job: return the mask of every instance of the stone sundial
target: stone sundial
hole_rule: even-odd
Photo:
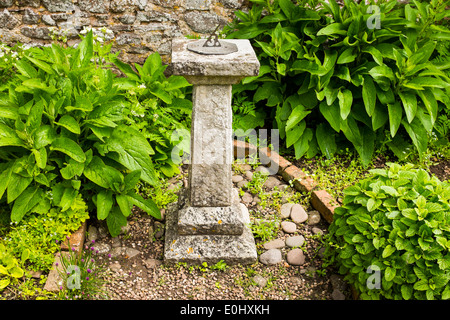
[[[164,258],[165,262],[214,263],[223,260],[229,264],[242,263],[240,264],[254,263],[257,259],[255,242],[249,226],[250,222],[248,211],[244,204],[240,204],[237,189],[233,189],[231,182],[233,154],[232,110],[231,106],[232,86],[245,77],[258,75],[260,64],[251,45],[248,40],[220,40],[212,34],[207,40],[174,39],[172,43],[172,58],[173,74],[184,76],[193,86],[193,105],[191,135],[191,157],[189,167],[188,188],[180,192],[178,202],[168,208],[166,219],[165,251]]]

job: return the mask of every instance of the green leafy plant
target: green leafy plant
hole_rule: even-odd
[[[62,214],[69,209],[80,193],[91,208],[95,205],[98,220],[106,219],[110,233],[114,236],[120,232],[120,227],[126,224],[126,218],[131,212],[131,208],[134,204],[153,216],[160,218],[160,211],[151,199],[145,199],[134,191],[135,185],[141,180],[152,185],[158,184],[158,176],[151,157],[155,152],[144,135],[130,125],[130,103],[119,91],[114,74],[107,68],[93,67],[90,60],[94,58],[93,34],[89,32],[77,48],[70,47],[64,48],[55,44],[49,47],[27,49],[25,56],[14,63],[18,71],[0,93],[0,201],[11,207],[11,220],[18,223],[28,213],[45,211],[44,208],[59,207]]]
[[[29,214],[24,217],[19,223],[16,222],[12,223],[3,242],[16,256],[20,256],[27,251],[28,258],[26,266],[28,270],[45,271],[49,270],[54,260],[54,255],[60,248],[59,243],[67,236],[78,229],[83,222],[89,218],[86,204],[82,199],[80,193],[68,209],[62,213],[60,208],[56,207],[49,209],[45,208],[42,212]]]
[[[73,248],[68,252],[60,252],[60,257],[61,265],[57,269],[61,279],[60,290],[58,294],[61,299],[76,300],[108,299],[108,295],[104,288],[105,280],[105,265],[97,260],[95,258],[95,249],[86,245],[80,254]],[[95,242],[93,240],[91,244]]]
[[[279,230],[279,221],[275,220],[268,221],[264,220],[255,220],[251,225],[250,223],[250,228],[252,232],[255,237],[261,239],[262,242],[264,242],[272,240],[276,238],[278,230]]]
[[[0,243],[0,292],[10,284],[12,280],[20,278],[24,275],[24,271],[21,266],[21,264],[15,257],[12,253],[4,244]],[[28,251],[24,251],[21,257],[21,263],[25,262],[28,257]]]
[[[407,149],[412,145],[418,152],[419,156],[426,150],[429,137],[433,130],[439,111],[450,106],[448,96],[450,80],[445,72],[450,66],[449,62],[433,60],[439,53],[436,49],[436,42],[450,40],[450,31],[440,22],[450,14],[446,8],[448,1],[434,0],[430,2],[413,1],[405,6],[393,0],[381,1],[361,1],[345,0],[341,7],[336,1],[301,0],[295,3],[290,0],[265,1],[254,0],[252,8],[246,13],[238,11],[236,20],[223,30],[229,38],[245,38],[251,40],[261,63],[260,75],[246,78],[241,82],[247,88],[241,92],[249,97],[257,104],[256,110],[262,110],[273,127],[278,128],[287,148],[293,148],[296,159],[305,156],[309,158],[319,153],[331,158],[337,150],[338,145],[352,145],[359,155],[363,164],[367,166],[371,159],[377,144],[384,143],[400,158],[404,158]],[[369,5],[377,5],[380,14],[373,14]],[[380,29],[371,22],[375,19],[380,20]]]
[[[329,245],[325,253],[328,258],[328,262],[336,265],[344,276],[361,294],[361,299],[450,299],[450,288],[447,284],[450,279],[450,203],[450,185],[432,176],[422,169],[414,169],[412,164],[403,165],[390,163],[388,168],[371,170],[371,176],[344,190],[344,198],[342,207],[336,208],[332,223],[329,228]],[[374,271],[379,271],[379,277],[375,277]]]
[[[127,76],[116,80],[119,93],[124,95],[130,103],[133,127],[140,131],[144,137],[148,139],[153,150],[152,158],[156,169],[161,171],[166,176],[170,177],[179,173],[178,164],[172,161],[172,150],[180,141],[179,136],[173,132],[179,130],[187,130],[190,126],[190,117],[192,110],[192,101],[186,98],[190,93],[190,85],[183,76],[173,76],[167,77],[163,74],[168,65],[163,65],[160,55],[156,52],[150,55],[142,66],[134,63],[135,71],[130,64],[126,64],[115,58],[110,60]]]

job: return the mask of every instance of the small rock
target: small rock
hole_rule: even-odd
[[[114,263],[109,266],[110,270],[111,270],[118,273],[120,272],[121,267],[120,263],[116,262]]]
[[[110,254],[112,258],[116,258],[123,254],[124,252],[124,248],[122,247],[114,247],[116,248],[112,248],[112,249],[109,254]]]
[[[299,265],[303,265],[305,261],[305,257],[303,251],[300,249],[291,249],[287,254],[286,259],[289,264],[299,266]]]
[[[300,247],[304,244],[305,238],[301,235],[297,236],[293,236],[286,238],[285,242],[286,246],[291,247]]]
[[[273,176],[269,176],[265,182],[264,182],[263,186],[269,189],[273,189],[275,186],[279,186],[281,184],[280,180]]]
[[[162,222],[155,221],[154,223],[155,235],[154,235],[156,239],[160,239],[164,234],[164,224],[160,223]]]
[[[297,227],[295,223],[288,221],[285,221],[281,222],[281,227],[284,232],[289,233],[293,233],[295,232]]]
[[[39,279],[43,272],[39,270],[40,271],[29,271],[30,274],[32,278]]]
[[[312,229],[312,233],[315,234],[322,234],[323,236],[323,231],[321,229],[317,227],[313,227]]]
[[[294,204],[292,203],[286,203],[281,206],[281,212],[280,210],[281,217],[285,219],[290,217],[291,209],[292,208]]]
[[[310,225],[314,225],[320,222],[321,216],[320,218],[320,213],[317,211],[316,210],[308,212],[308,217],[307,224]]]
[[[238,188],[246,189],[248,184],[248,181],[243,180],[243,181],[238,182],[237,185]]]
[[[105,243],[95,243],[93,246],[93,247],[96,252],[97,250],[99,254],[103,254],[109,252],[111,250],[111,246],[109,244]]]
[[[148,269],[156,267],[162,265],[163,262],[161,260],[149,258],[149,259],[144,260],[144,264]]]
[[[232,181],[233,183],[237,183],[243,180],[243,177],[240,175],[236,175],[232,176]]]
[[[268,281],[267,279],[262,276],[258,274],[253,277],[253,281],[260,287],[265,287]]]
[[[332,292],[331,296],[333,300],[345,300],[345,295],[338,289],[334,289]]]
[[[98,239],[99,233],[96,227],[92,225],[89,225],[87,233],[88,233],[87,240],[88,238],[89,242],[96,241]]]
[[[251,180],[252,180],[253,176],[253,173],[250,171],[246,171],[245,174],[246,179]]]
[[[247,204],[251,203],[253,201],[253,197],[252,195],[248,193],[244,193],[244,195],[242,197],[242,201]]]
[[[235,165],[237,166],[235,167],[237,167],[242,171],[250,171],[252,168],[250,164],[243,163],[239,163]]]
[[[121,227],[121,234],[128,234],[131,228],[130,223],[129,225],[128,221],[126,225]]]
[[[279,249],[284,247],[285,245],[285,241],[281,239],[277,239],[264,243],[263,247],[267,250],[274,249]]]
[[[303,282],[301,277],[295,276],[291,276],[289,279],[292,284],[295,285],[301,285]]]
[[[261,172],[261,174],[266,175],[271,175],[271,173],[269,169],[267,167],[263,166],[258,166],[255,170],[255,172]]]
[[[112,248],[120,247],[121,246],[121,242],[119,238],[118,237],[114,237],[110,240],[112,241],[111,247],[112,245]]]
[[[280,250],[278,249],[271,249],[261,254],[259,258],[260,262],[266,265],[274,265],[280,263],[282,260],[282,255]]]
[[[52,19],[50,15],[43,15],[41,19],[42,19],[42,20],[46,25],[55,26],[56,24],[56,22]]]
[[[299,224],[303,223],[304,222],[308,219],[308,215],[304,209],[300,204],[294,204],[291,209],[290,217],[294,223]]]
[[[261,200],[257,194],[255,197],[254,195],[253,202],[255,202],[256,204],[261,203]]]
[[[126,248],[125,251],[125,253],[128,257],[130,259],[139,254],[140,254],[140,251],[132,248]]]

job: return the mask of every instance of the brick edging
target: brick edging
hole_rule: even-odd
[[[334,209],[339,206],[334,198],[325,190],[319,190],[317,182],[300,169],[284,158],[276,152],[266,147],[258,149],[256,146],[246,142],[238,140],[233,140],[234,157],[254,155],[258,152],[262,163],[274,163],[278,165],[278,174],[282,176],[283,180],[288,183],[293,181],[294,188],[302,192],[311,193],[311,198],[310,202],[314,209],[316,209],[327,222],[331,223],[333,220]]]

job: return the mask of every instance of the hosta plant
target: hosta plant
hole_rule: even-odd
[[[442,182],[422,169],[414,169],[412,165],[389,164],[388,168],[371,170],[371,176],[344,190],[343,206],[336,208],[328,239],[330,245],[325,252],[329,263],[333,263],[351,284],[359,291],[361,299],[450,299],[450,287],[448,283],[450,279],[450,185],[446,182]]]
[[[109,69],[98,67],[90,61],[95,58],[92,32],[89,32],[77,48],[70,47],[66,48],[53,44],[49,47],[29,49],[21,59],[14,62],[17,72],[0,91],[0,205],[8,205],[11,210],[11,221],[18,222],[27,214],[44,212],[54,206],[58,207],[62,215],[69,210],[80,194],[101,221],[105,218],[110,232],[115,237],[120,231],[120,227],[124,226],[134,204],[155,217],[160,218],[159,210],[151,199],[145,199],[134,191],[134,187],[141,180],[153,185],[158,184],[158,176],[151,157],[155,152],[144,135],[130,125],[130,103],[119,91],[114,74]]]
[[[336,1],[302,0],[295,1],[287,0],[251,0],[253,6],[247,13],[238,11],[236,20],[225,29],[228,37],[250,39],[261,63],[259,76],[246,78],[241,83],[246,87],[240,91],[256,103],[257,109],[267,115],[267,124],[278,128],[287,148],[293,148],[296,158],[304,156],[309,158],[319,153],[331,158],[341,146],[352,144],[365,166],[370,162],[377,145],[385,144],[400,158],[404,158],[408,147],[415,147],[420,157],[427,149],[427,144],[440,111],[450,108],[449,92],[450,80],[445,72],[450,66],[449,60],[434,60],[439,54],[436,43],[450,40],[450,31],[441,23],[450,13],[446,8],[450,2],[441,0],[423,1],[415,0],[406,5],[395,0],[367,1],[344,0],[341,6]]]

